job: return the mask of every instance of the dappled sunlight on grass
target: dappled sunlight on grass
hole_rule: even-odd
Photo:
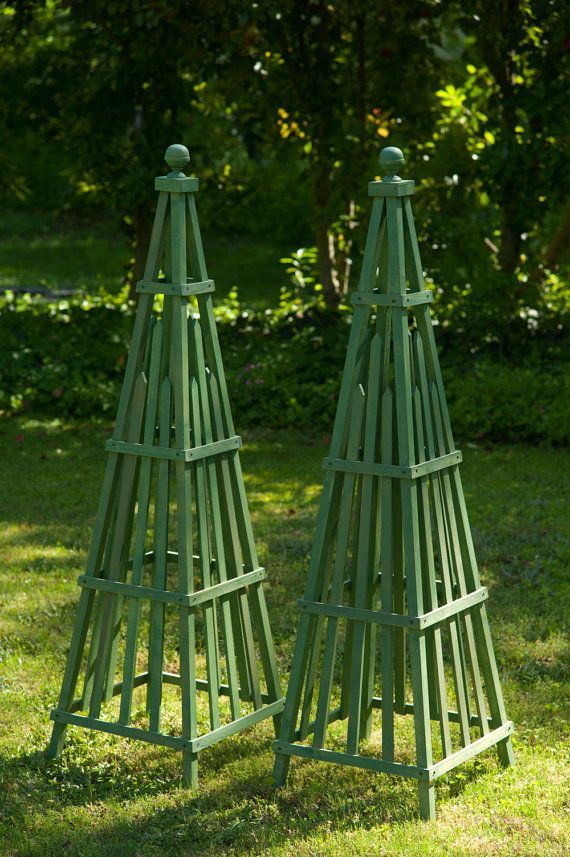
[[[209,748],[200,755],[200,787],[193,792],[180,787],[180,753],[73,727],[61,760],[47,761],[44,752],[50,730],[49,711],[57,699],[78,596],[77,575],[83,572],[104,466],[103,442],[109,434],[108,423],[46,421],[29,417],[0,422],[0,442],[7,454],[0,491],[2,515],[0,542],[0,775],[4,798],[0,811],[1,853],[42,857],[64,853],[81,857],[193,854],[358,855],[561,855],[567,853],[570,838],[563,814],[566,778],[564,716],[566,705],[568,646],[564,628],[569,551],[567,523],[570,501],[559,489],[565,473],[570,477],[570,453],[545,449],[465,450],[464,479],[484,584],[491,588],[489,608],[508,714],[515,722],[516,767],[503,771],[491,751],[464,765],[437,783],[438,819],[433,825],[418,824],[416,787],[410,781],[322,763],[293,760],[286,788],[276,794],[271,785],[273,731],[271,720]],[[282,680],[288,676],[297,626],[296,602],[304,588],[322,479],[321,460],[327,451],[320,439],[311,444],[293,433],[247,433],[242,457],[260,560],[267,568],[267,598]],[[169,732],[180,728],[179,690],[169,686],[165,694],[164,725]],[[413,759],[413,720],[407,716],[402,725],[401,758]],[[144,725],[147,717],[143,687],[135,692],[133,722]],[[178,653],[172,639],[165,650],[168,669],[178,669]],[[200,723],[207,730],[207,695],[197,694]],[[378,752],[379,721],[375,723],[368,750]],[[333,727],[332,741],[342,741],[344,723]],[[205,676],[205,653],[199,648],[198,671]],[[117,709],[117,698],[103,708],[105,717]],[[175,639],[175,617],[167,615],[167,626]],[[14,439],[24,434],[24,450]]]

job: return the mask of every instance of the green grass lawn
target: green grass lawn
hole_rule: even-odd
[[[258,854],[293,855],[564,855],[570,850],[570,829],[564,813],[568,782],[567,701],[567,640],[563,631],[568,609],[570,451],[508,447],[464,449],[464,481],[484,583],[490,590],[490,614],[508,713],[515,723],[516,767],[502,771],[492,750],[437,782],[438,821],[427,825],[418,821],[416,788],[410,781],[293,759],[287,787],[277,794],[271,789],[271,725],[267,722],[200,754],[200,785],[194,793],[180,787],[180,754],[161,748],[72,728],[62,759],[49,763],[43,755],[50,731],[49,710],[56,702],[78,594],[75,578],[82,573],[101,481],[104,458],[102,447],[111,427],[101,422],[59,422],[27,418],[0,421],[0,445],[4,462],[0,484],[0,855],[13,855],[93,855]],[[282,678],[287,679],[297,620],[295,604],[303,589],[322,475],[319,463],[326,449],[323,438],[259,432],[245,437],[243,461],[261,562],[268,568],[268,601]],[[171,700],[167,715],[176,722],[178,711]]]
[[[102,286],[112,290],[121,286],[129,262],[130,250],[122,235],[103,223],[96,227],[92,224],[79,225],[60,222],[41,214],[21,212],[0,214],[0,288],[35,288],[92,290]],[[288,255],[293,248],[250,237],[239,236],[230,238],[206,233],[203,238],[209,275],[216,281],[216,294],[222,298],[236,285],[241,300],[251,307],[260,309],[277,304],[280,286],[286,283],[284,269],[278,259]]]

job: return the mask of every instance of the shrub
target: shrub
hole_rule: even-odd
[[[313,433],[331,431],[347,344],[351,313],[346,307],[335,313],[325,308],[317,291],[285,290],[278,307],[259,314],[241,307],[234,291],[215,311],[237,427],[263,426],[274,427],[292,426]],[[80,296],[46,302],[7,294],[0,303],[0,409],[10,413],[27,410],[64,415],[114,414],[133,322],[134,309],[125,292],[115,296],[102,292],[92,297]],[[525,366],[481,356],[472,362],[458,361],[456,353],[444,353],[443,372],[456,436],[476,440],[546,442],[562,444],[570,442],[570,369],[564,362],[543,367],[534,359]]]

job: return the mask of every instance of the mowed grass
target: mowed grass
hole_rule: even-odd
[[[104,222],[97,225],[65,222],[39,213],[25,212],[0,214],[0,289],[33,289],[39,287],[51,290],[75,290],[89,292],[101,287],[112,291],[120,288],[129,266],[131,251],[122,234]],[[278,262],[281,257],[288,256],[292,248],[248,236],[229,237],[207,233],[203,237],[209,275],[215,280],[218,299],[225,297],[232,288],[237,287],[240,300],[250,307],[262,310],[278,303],[280,287],[286,283],[285,267]]]
[[[271,787],[272,727],[269,721],[200,754],[200,784],[194,792],[181,788],[178,752],[72,728],[62,759],[47,762],[44,753],[50,732],[49,711],[57,699],[78,596],[77,577],[83,570],[103,472],[103,444],[112,427],[104,422],[58,422],[27,417],[0,421],[0,444],[3,462],[0,484],[0,855],[55,855],[259,855],[564,855],[570,850],[568,815],[567,646],[570,486],[570,451],[519,447],[464,448],[463,477],[484,584],[490,588],[489,609],[508,713],[515,723],[516,767],[503,771],[491,750],[437,782],[437,821],[426,825],[418,820],[416,790],[412,782],[337,766],[293,760],[287,787],[276,794]],[[267,597],[283,683],[287,680],[297,621],[296,599],[302,595],[322,478],[320,461],[326,451],[326,438],[261,432],[246,435],[242,458],[261,562],[268,570]],[[168,696],[167,719],[179,721],[175,696]]]

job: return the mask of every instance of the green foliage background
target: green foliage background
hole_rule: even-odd
[[[481,1],[411,0],[398,4],[315,0],[254,3],[222,0],[127,0],[28,0],[19,4],[0,3],[0,132],[0,198],[12,215],[2,225],[21,219],[35,230],[32,214],[56,231],[63,222],[70,236],[104,228],[124,236],[124,258],[112,271],[106,258],[87,280],[74,282],[77,295],[54,295],[22,296],[17,289],[41,283],[6,281],[17,290],[0,297],[0,407],[10,412],[28,408],[77,415],[113,409],[134,308],[128,292],[141,274],[155,199],[152,176],[162,171],[161,151],[176,139],[190,145],[193,170],[201,177],[200,218],[207,232],[241,242],[245,258],[256,240],[273,243],[276,262],[287,247],[286,276],[264,283],[252,249],[249,271],[230,275],[238,295],[219,303],[219,319],[229,373],[235,378],[235,401],[246,422],[330,427],[350,315],[344,302],[358,275],[368,213],[366,182],[377,174],[377,152],[386,143],[403,147],[407,158],[405,174],[417,180],[415,212],[426,277],[436,296],[434,311],[456,426],[468,436],[567,442],[569,400],[570,120],[566,105],[570,63],[570,3],[566,0],[503,0],[491,6]],[[72,238],[61,246],[62,268],[79,261]]]

